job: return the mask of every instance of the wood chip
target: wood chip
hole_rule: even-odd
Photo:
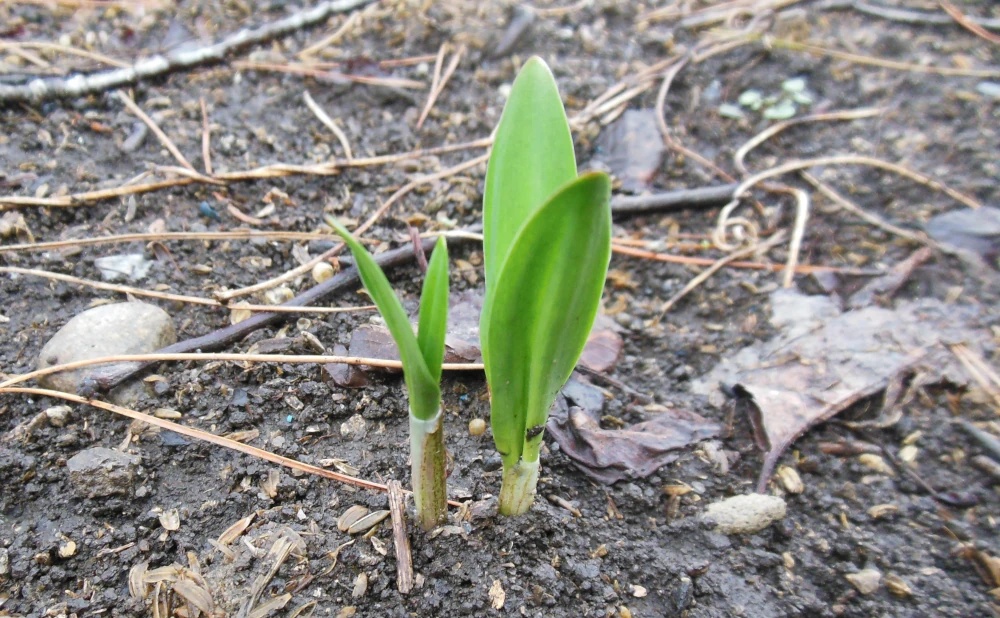
[[[413,587],[413,576],[411,552],[404,515],[405,509],[405,498],[399,481],[394,480],[387,482],[390,511],[392,517],[393,539],[395,550],[397,569],[397,588],[401,594],[409,594]]]

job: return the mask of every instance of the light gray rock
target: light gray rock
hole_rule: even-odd
[[[127,495],[131,488],[138,467],[141,461],[140,457],[102,447],[96,447],[82,451],[68,460],[67,464],[74,493],[83,498],[97,498],[115,495]]]
[[[37,366],[41,369],[60,364],[112,355],[149,353],[176,342],[176,333],[170,316],[158,307],[146,303],[128,302],[100,306],[88,310],[74,317],[47,342],[40,353]],[[96,366],[88,366],[76,370],[52,374],[39,378],[39,382],[43,387],[61,391],[75,393],[83,379],[93,371]],[[141,382],[135,382],[116,389],[110,393],[111,400],[120,405],[133,405],[143,391]]]
[[[125,281],[123,280],[137,281],[141,280],[147,276],[152,266],[152,262],[148,260],[141,254],[125,254],[121,255],[114,255],[95,259],[94,264],[99,270],[103,279],[108,282]]]
[[[341,424],[340,430],[343,437],[357,439],[363,439],[367,434],[367,425],[365,419],[359,414],[355,414],[345,422]]]
[[[708,506],[704,517],[716,523],[716,530],[724,534],[750,534],[758,532],[776,521],[783,519],[786,513],[786,502],[779,497],[756,494],[735,496],[712,504]]]

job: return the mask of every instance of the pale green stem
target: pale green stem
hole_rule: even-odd
[[[419,419],[410,412],[411,479],[418,523],[424,531],[428,531],[447,521],[447,496],[445,476],[445,451],[443,438],[442,417],[440,408],[435,416],[426,420]]]
[[[527,462],[522,459],[512,466],[504,464],[502,484],[499,501],[499,513],[506,516],[515,516],[527,512],[534,500],[539,473],[539,461]]]

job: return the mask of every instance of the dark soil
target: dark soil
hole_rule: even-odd
[[[949,422],[957,416],[975,421],[994,419],[988,398],[943,386],[920,390],[898,424],[867,436],[894,451],[918,431],[916,470],[934,489],[967,491],[978,503],[970,508],[945,507],[908,478],[873,474],[854,457],[824,454],[819,443],[857,437],[834,422],[810,431],[781,462],[799,469],[806,491],[788,496],[788,516],[760,533],[742,537],[717,534],[700,517],[707,503],[751,491],[761,462],[744,417],[721,444],[736,463],[721,475],[703,448],[692,448],[653,476],[604,487],[592,483],[556,448],[547,449],[536,506],[523,518],[474,517],[429,537],[410,530],[418,587],[407,597],[397,592],[391,532],[385,523],[374,536],[390,547],[386,557],[366,538],[342,549],[334,569],[330,553],[349,539],[335,521],[351,504],[387,509],[387,496],[282,469],[274,498],[260,489],[273,465],[214,446],[134,427],[129,451],[143,458],[139,476],[120,498],[77,498],[64,463],[83,448],[120,446],[131,423],[98,409],[75,405],[65,427],[39,427],[25,440],[14,429],[60,401],[4,394],[0,407],[0,616],[139,616],[152,610],[129,595],[128,572],[136,564],[189,566],[192,555],[209,581],[226,580],[214,590],[217,606],[239,607],[254,577],[269,565],[267,532],[284,525],[301,534],[306,553],[285,563],[263,593],[262,600],[289,591],[293,599],[275,615],[310,615],[409,616],[811,616],[999,616],[996,600],[962,544],[997,557],[1000,498],[988,478],[968,463],[980,449]],[[239,170],[276,162],[311,163],[342,155],[339,144],[302,103],[303,89],[343,125],[357,157],[486,137],[498,119],[504,99],[498,92],[530,53],[541,54],[553,68],[571,115],[624,76],[695,43],[702,34],[667,21],[636,28],[645,7],[601,0],[562,16],[541,17],[511,56],[489,57],[506,24],[506,7],[470,2],[425,3],[402,0],[377,7],[326,55],[356,73],[379,72],[371,61],[436,53],[442,41],[465,41],[471,48],[421,130],[414,129],[427,92],[321,82],[312,78],[211,66],[135,87],[136,100],[201,170],[201,97],[209,106],[215,171]],[[812,110],[885,107],[878,119],[798,126],[767,142],[748,158],[755,171],[795,157],[856,153],[904,163],[988,204],[998,205],[997,104],[976,93],[977,78],[936,76],[860,65],[748,45],[683,69],[668,95],[667,118],[678,140],[732,172],[732,152],[769,123],[753,113],[743,122],[721,118],[705,94],[721,87],[721,101],[733,101],[748,87],[774,93],[786,78],[804,76],[815,98]],[[373,386],[355,390],[338,389],[315,364],[162,364],[170,389],[141,401],[138,409],[176,408],[184,423],[219,434],[259,429],[251,444],[304,462],[343,459],[367,479],[408,481],[405,391],[399,376],[373,375]],[[770,337],[768,295],[781,281],[777,274],[725,268],[673,308],[658,328],[651,323],[661,305],[696,273],[686,267],[616,256],[611,264],[633,283],[607,289],[605,303],[623,329],[624,352],[611,375],[667,407],[685,408],[726,423],[726,412],[689,393],[688,382],[749,343]],[[411,176],[447,168],[479,153],[459,152],[410,163],[210,187],[194,184],[138,196],[135,217],[126,221],[127,199],[66,208],[23,208],[27,225],[39,241],[145,231],[158,219],[172,232],[240,228],[215,193],[253,215],[276,193],[273,229],[315,231],[325,211],[361,221]],[[0,108],[0,173],[25,181],[5,194],[51,195],[120,185],[155,165],[176,164],[151,134],[135,153],[120,150],[135,122],[116,98],[103,96]],[[0,7],[0,22],[10,40],[69,40],[122,59],[276,19],[293,9],[282,2],[194,2],[171,11],[58,8],[13,2]],[[801,3],[786,10],[771,32],[894,60],[948,66],[1000,66],[1000,49],[953,25],[907,25]],[[9,375],[32,370],[41,347],[68,319],[100,300],[123,300],[123,296],[32,277],[3,275],[0,292],[0,368]],[[143,286],[199,295],[256,283],[297,265],[288,242],[167,242],[173,261],[158,261]],[[451,493],[459,500],[484,501],[500,487],[491,438],[469,436],[468,420],[489,417],[485,381],[475,374],[452,374],[444,382]],[[914,247],[833,208],[817,196],[802,252],[803,263],[885,269],[908,256]],[[904,227],[918,228],[933,214],[963,207],[941,193],[881,171],[852,167],[826,170],[831,180],[862,207]],[[462,227],[479,222],[483,166],[406,197],[365,236],[387,246],[406,241],[406,219],[417,212]],[[938,254],[916,272],[897,298],[933,297],[981,306],[987,324],[996,323],[997,289],[968,274],[960,261]],[[62,252],[0,254],[2,263],[99,279],[94,258],[153,249],[135,243]],[[703,234],[713,227],[717,211],[691,210],[619,220],[615,236],[660,239],[675,222],[681,232]],[[185,339],[228,324],[228,311],[162,302]],[[658,190],[720,183],[696,163],[670,155],[652,181]],[[251,51],[255,60],[281,63],[343,22],[343,17]],[[330,350],[370,315],[338,314],[289,323],[312,333]],[[262,552],[255,558],[242,543],[232,564],[209,544],[237,520],[257,512],[249,534]],[[867,567],[903,579],[913,593],[860,595],[844,577]],[[481,286],[481,252],[467,243],[454,245],[453,290]],[[612,387],[603,412],[632,424],[654,414]],[[414,265],[389,274],[412,304],[421,275]],[[577,136],[581,167],[594,157],[595,120]],[[356,413],[367,421],[365,439],[342,437],[341,425]],[[180,509],[180,529],[165,535],[155,509]],[[672,505],[662,488],[679,480],[695,488]],[[843,277],[834,293],[845,297],[868,279]],[[844,413],[855,418],[877,414],[877,398]],[[633,109],[654,107],[656,86],[630,103]],[[233,352],[278,334],[277,327],[252,335]],[[417,67],[403,67],[392,76],[430,81]],[[768,217],[780,228],[791,227],[791,207]],[[222,221],[206,218],[198,209],[203,200],[217,207]],[[889,518],[868,515],[877,504],[899,507]],[[580,510],[579,518],[546,497],[559,495]],[[360,572],[369,579],[366,595],[351,597]],[[506,593],[502,610],[491,609],[490,588]],[[71,558],[57,554],[68,538],[79,546]],[[799,288],[818,294],[815,280],[800,275]],[[959,8],[986,17],[981,3],[964,2]],[[781,199],[761,193],[768,208]],[[768,256],[782,264],[784,248]],[[352,293],[333,304],[356,303]]]

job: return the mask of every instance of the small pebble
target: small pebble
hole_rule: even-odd
[[[280,305],[290,300],[294,297],[294,293],[286,286],[281,286],[269,290],[264,293],[264,299],[267,304],[274,305]]]
[[[858,572],[844,576],[862,595],[869,595],[877,591],[880,585],[881,579],[881,573],[873,569],[864,569]]]
[[[54,427],[64,427],[67,423],[69,419],[71,408],[68,406],[55,406],[45,410],[45,413],[48,423]]]
[[[332,277],[336,273],[336,269],[328,262],[323,261],[315,265],[312,270],[312,278],[318,283],[322,283]]]
[[[755,494],[739,495],[709,505],[706,510],[705,517],[715,522],[717,531],[726,534],[742,534],[755,533],[765,528],[774,522],[783,519],[786,514],[786,505],[784,500],[779,497],[753,493]]]
[[[482,419],[477,418],[473,419],[469,422],[469,431],[470,435],[478,437],[484,434],[486,430],[486,422]]]

